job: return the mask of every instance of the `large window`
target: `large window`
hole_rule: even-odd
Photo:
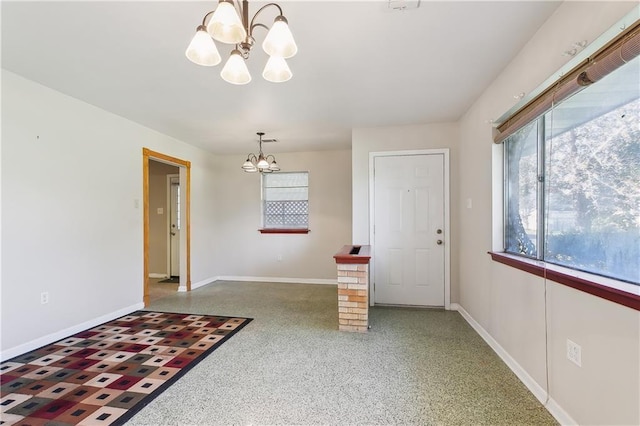
[[[309,222],[308,191],[308,172],[285,172],[281,173],[271,173],[262,175],[263,191],[262,189],[263,207],[263,229],[295,230],[308,229]]]
[[[505,251],[555,264],[640,285],[640,58],[636,58],[600,80],[556,105],[549,111],[505,139]]]

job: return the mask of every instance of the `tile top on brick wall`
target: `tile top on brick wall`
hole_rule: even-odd
[[[337,264],[368,264],[370,259],[370,245],[345,245],[333,256]],[[357,251],[356,255],[351,253]]]

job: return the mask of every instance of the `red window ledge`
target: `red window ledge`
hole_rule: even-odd
[[[308,229],[290,229],[282,228],[284,229],[274,228],[269,228],[267,229],[259,229],[259,232],[263,234],[307,234],[311,231]]]
[[[635,294],[611,287],[606,286],[586,279],[580,278],[552,269],[548,269],[544,267],[544,262],[538,261],[534,262],[520,259],[498,252],[489,252],[493,260],[498,262],[515,268],[550,280],[576,289],[627,307],[635,310],[640,311],[640,295]]]

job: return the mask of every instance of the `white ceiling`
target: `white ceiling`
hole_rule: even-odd
[[[260,47],[263,35],[258,28],[256,44],[247,63],[254,80],[246,86],[232,86],[218,77],[222,64],[214,68],[195,66],[183,54],[204,14],[215,7],[215,1],[115,2],[78,1],[66,2],[11,2],[2,0],[2,67],[25,77],[156,130],[215,153],[244,153],[256,149],[256,131],[266,131],[266,138],[277,138],[280,142],[269,145],[269,152],[285,152],[350,148],[351,128],[457,121],[556,8],[559,2],[535,1],[467,1],[422,1],[418,9],[390,12],[385,1],[280,1],[299,48],[299,53],[288,61],[295,76],[288,82],[274,85],[260,76],[267,57]],[[266,10],[261,20],[269,26],[276,13]],[[232,49],[217,43],[224,60]],[[255,13],[263,2],[250,2],[250,13]]]

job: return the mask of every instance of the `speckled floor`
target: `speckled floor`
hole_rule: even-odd
[[[260,283],[219,282],[188,293],[176,293],[152,302],[148,309],[168,311],[250,317],[255,320],[213,353],[131,419],[129,425],[293,425],[409,424],[414,425],[536,425],[557,424],[553,418],[458,313],[436,310],[373,308],[370,313],[371,330],[367,335],[337,332],[337,305],[336,288],[332,286]]]

